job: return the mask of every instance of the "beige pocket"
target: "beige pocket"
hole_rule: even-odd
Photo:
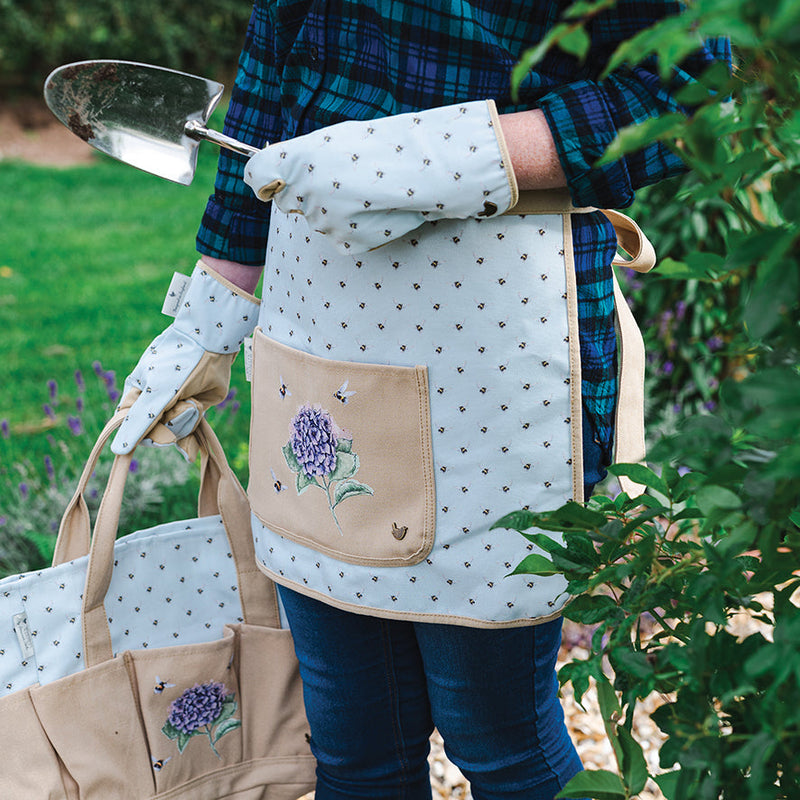
[[[338,361],[313,356],[275,342],[257,329],[254,346],[253,410],[251,428],[249,497],[253,511],[268,528],[302,544],[346,562],[365,565],[398,566],[413,564],[425,558],[432,548],[435,528],[435,499],[427,372],[425,367],[401,367]]]

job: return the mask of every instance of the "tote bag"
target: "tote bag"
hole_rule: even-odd
[[[315,761],[310,752],[298,667],[289,630],[280,627],[276,587],[255,568],[248,501],[209,425],[204,421],[195,434],[204,461],[197,519],[166,524],[116,540],[120,505],[132,455],[116,456],[92,533],[83,493],[102,449],[123,418],[118,414],[101,433],[62,521],[52,568],[0,581],[0,611],[8,623],[0,637],[0,665],[5,697],[0,697],[0,722],[5,732],[0,765],[0,796],[5,800],[230,799],[243,800],[294,800],[313,788]]]

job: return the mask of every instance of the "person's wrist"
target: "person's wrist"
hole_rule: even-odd
[[[205,255],[201,255],[201,261],[228,281],[251,295],[253,295],[260,279],[263,268]]]

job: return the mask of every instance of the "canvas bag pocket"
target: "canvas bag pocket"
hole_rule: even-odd
[[[249,497],[253,513],[271,530],[301,544],[345,562],[377,566],[403,566],[418,563],[430,553],[435,536],[435,495],[427,369],[423,366],[407,367],[339,361],[318,357],[278,343],[257,329],[254,342]]]

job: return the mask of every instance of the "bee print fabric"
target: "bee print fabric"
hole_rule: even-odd
[[[123,537],[116,544],[114,570],[105,603],[114,654],[130,649],[145,649],[210,641],[222,635],[223,619],[233,622],[243,620],[235,565],[220,515],[158,526]],[[0,649],[0,697],[38,683],[44,685],[84,669],[81,629],[81,597],[84,589],[88,556],[40,571],[0,580],[0,616],[17,635],[6,636]]]
[[[261,200],[273,200],[275,206],[284,212],[305,214],[311,229],[329,236],[335,247],[344,253],[359,253],[384,245],[429,220],[472,217],[489,218],[502,213],[515,204],[519,195],[493,100],[470,102],[365,121],[346,121],[264,149],[249,159],[244,178]]]
[[[578,343],[569,213],[505,215],[489,220],[444,220],[426,225],[391,244],[357,257],[342,255],[302,217],[274,211],[260,317],[263,335],[294,356],[282,359],[273,352],[274,368],[254,372],[254,408],[263,394],[286,404],[287,413],[254,422],[253,432],[274,425],[273,433],[251,437],[251,499],[256,553],[261,568],[281,584],[345,608],[362,608],[378,615],[485,626],[526,624],[557,614],[566,599],[562,577],[507,576],[534,547],[516,532],[489,529],[504,514],[524,507],[550,510],[582,491]],[[361,554],[361,563],[334,554],[297,533],[314,525],[302,501],[309,494],[324,505],[323,491],[300,480],[279,445],[291,441],[291,420],[301,403],[330,415],[333,453],[340,437],[358,454],[358,481],[374,490],[342,503],[353,512],[343,529],[327,538]],[[430,427],[430,460],[434,478],[435,532],[431,550],[414,564],[382,566],[379,556],[404,540],[417,523],[412,517],[426,489],[424,469],[402,460],[394,449],[395,431],[408,423],[411,407],[396,404],[391,392],[382,393],[361,374],[377,367],[426,371],[430,417],[414,424]],[[283,534],[266,523],[285,504],[293,510],[298,530]],[[305,386],[295,382],[297,359],[307,362]],[[374,507],[383,507],[383,523],[375,524]],[[317,361],[335,366],[318,369]]]

